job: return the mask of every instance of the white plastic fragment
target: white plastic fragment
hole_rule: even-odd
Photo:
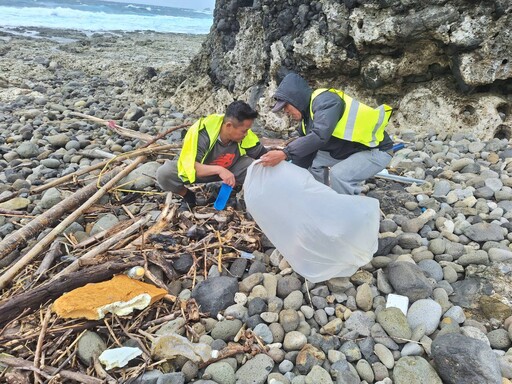
[[[404,314],[405,315],[407,315],[409,300],[409,298],[405,296],[394,294],[389,294],[387,298],[386,307],[386,308],[393,307],[399,308]]]
[[[133,312],[134,309],[141,310],[145,308],[149,305],[151,301],[151,295],[144,293],[135,297],[128,301],[117,301],[109,304],[102,307],[97,308],[98,314],[98,318],[101,319],[108,313],[113,313],[120,316],[124,316]]]
[[[141,355],[143,351],[138,348],[130,347],[123,347],[119,348],[116,348],[104,350],[99,357],[99,361],[104,365],[107,370],[117,367],[123,367],[131,360]]]

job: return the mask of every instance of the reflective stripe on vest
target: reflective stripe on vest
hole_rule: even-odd
[[[376,108],[372,108],[347,95],[342,91],[334,89],[316,89],[312,95],[310,105],[310,113],[312,121],[313,119],[313,112],[312,107],[314,98],[323,92],[327,91],[335,93],[343,99],[345,103],[345,111],[335,127],[332,136],[345,140],[360,143],[370,147],[377,147],[384,137],[384,130],[388,123],[392,110],[390,106],[384,104]],[[306,133],[306,128],[303,119],[302,128],[305,135]]]
[[[206,129],[210,143],[209,147],[200,162],[203,163],[217,141],[222,126],[224,114],[214,114],[200,119],[189,128],[184,138],[181,152],[177,162],[178,174],[182,181],[191,183],[195,182],[196,178],[195,161],[196,163],[197,150],[199,133],[202,129]],[[246,150],[256,146],[259,142],[258,137],[249,129],[247,134],[240,144],[238,143],[239,154],[242,156],[246,154]]]

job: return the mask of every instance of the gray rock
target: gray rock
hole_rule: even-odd
[[[450,182],[448,180],[442,179],[437,181],[436,181],[432,195],[434,197],[441,197],[445,196],[450,192],[451,188]]]
[[[452,284],[454,290],[454,294],[450,296],[450,300],[453,304],[458,305],[464,308],[475,308],[478,304],[478,298],[483,294],[493,294],[493,286],[479,277],[470,277],[463,280],[458,281]]]
[[[318,366],[314,366],[310,372],[306,375],[305,383],[308,384],[332,384],[333,382],[331,378],[329,373],[323,368]]]
[[[507,350],[511,345],[511,341],[509,337],[508,333],[505,329],[501,328],[488,332],[486,336],[490,343],[490,346],[494,349],[498,349]]]
[[[493,192],[497,192],[498,191],[503,187],[503,183],[500,179],[496,178],[486,178],[484,182],[486,187],[490,188]]]
[[[254,333],[260,337],[267,344],[269,344],[273,343],[273,335],[270,329],[266,324],[260,323],[254,329]]]
[[[443,384],[443,382],[432,366],[424,359],[418,356],[406,356],[398,360],[395,365],[393,372],[393,384],[429,383],[427,384]]]
[[[419,247],[425,244],[426,240],[422,238],[419,234],[415,233],[402,233],[402,234],[398,236],[398,245],[405,249],[414,249]]]
[[[78,356],[83,363],[87,365],[92,365],[94,356],[98,357],[103,351],[107,349],[107,345],[103,340],[97,333],[90,331],[86,331],[82,336],[78,342],[77,348],[77,352]]]
[[[192,291],[192,297],[196,299],[200,307],[201,312],[209,312],[211,317],[217,317],[218,312],[226,308],[230,305],[234,304],[234,298],[235,294],[238,290],[238,279],[225,276],[211,277],[199,283]]]
[[[182,253],[176,258],[172,259],[172,266],[176,271],[177,272],[183,274],[188,273],[194,262],[194,258],[193,257],[190,253]]]
[[[378,343],[382,344],[388,348],[389,349],[395,351],[399,349],[399,348],[398,344],[393,341],[386,333],[385,331],[379,323],[377,323],[372,326],[371,333],[372,338]]]
[[[412,301],[426,298],[430,296],[433,290],[432,286],[421,269],[416,265],[409,262],[398,261],[391,263],[388,267],[388,277],[389,281],[397,293],[408,297]]]
[[[114,215],[110,213],[106,213],[108,214],[103,215],[93,226],[90,232],[91,237],[92,236],[100,232],[113,227],[114,226],[119,222],[119,219]]]
[[[465,383],[473,383],[477,384],[482,383],[497,384],[501,384],[501,370],[497,356],[488,345],[478,340],[459,334],[453,333],[449,333],[436,338],[432,344],[432,348],[431,352],[438,372],[444,382],[448,384]]]
[[[504,239],[502,228],[498,224],[482,222],[480,223],[474,224],[467,228],[463,231],[464,235],[472,240],[477,242],[494,241],[500,241]]]
[[[51,158],[47,158],[49,159],[45,159],[41,160],[41,164],[46,167],[52,169],[58,169],[62,162],[57,159]]]
[[[385,219],[380,222],[380,226],[379,230],[381,233],[390,232],[392,233],[395,232],[398,227],[398,226],[393,220],[387,219]]]
[[[401,356],[417,356],[422,355],[424,351],[420,344],[410,342],[406,344],[405,344],[401,351]]]
[[[224,320],[217,323],[214,327],[211,332],[211,336],[215,339],[221,339],[225,341],[232,341],[242,326],[243,325],[241,321],[237,319],[233,320]]]
[[[333,278],[329,280],[326,282],[329,289],[332,293],[343,293],[354,286],[348,277],[339,277],[337,278]]]
[[[241,278],[243,275],[247,266],[248,260],[244,258],[241,257],[236,259],[232,262],[229,270],[231,275],[234,277]]]
[[[248,309],[248,315],[251,316],[262,313],[262,312],[266,312],[268,308],[267,303],[262,298],[256,297],[249,301],[247,305]]]
[[[51,145],[55,148],[60,148],[65,147],[65,145],[69,142],[70,138],[67,134],[63,133],[55,135],[48,136],[47,138],[46,138],[50,144]]]
[[[388,294],[393,292],[393,288],[390,284],[386,275],[382,269],[377,270],[377,287],[379,291],[385,294]]]
[[[220,361],[208,366],[205,370],[204,375],[218,383],[227,384],[235,384],[236,382],[235,371],[231,365],[226,362]]]
[[[488,253],[482,250],[475,250],[477,251],[472,251],[467,253],[467,254],[461,256],[457,261],[457,263],[463,266],[467,266],[471,264],[477,264],[488,265],[489,263]]]
[[[496,248],[490,248],[488,252],[489,257],[492,262],[505,262],[509,260],[512,260],[512,251],[504,249]]]
[[[283,299],[287,297],[290,293],[296,290],[300,290],[302,285],[299,279],[295,277],[291,276],[285,276],[278,280],[277,287],[277,295],[278,297]]]
[[[362,356],[361,352],[358,345],[354,342],[354,341],[351,340],[344,342],[340,349],[340,353],[341,351],[346,357],[347,361],[351,362],[358,361]]]
[[[290,309],[283,309],[279,314],[279,322],[283,328],[285,332],[289,332],[297,329],[298,326],[300,321],[300,318],[297,311]],[[324,313],[326,313],[322,310],[318,310],[320,311]]]
[[[28,141],[26,141],[22,143],[16,149],[16,153],[22,158],[34,158],[38,156],[39,154],[39,148],[35,143]]]
[[[256,273],[250,275],[244,279],[240,282],[240,291],[243,292],[247,292],[247,293],[251,292],[254,287],[262,283],[264,278],[262,273]]]
[[[444,317],[448,317],[453,319],[454,320],[459,324],[463,324],[466,319],[466,317],[463,310],[460,306],[454,306],[444,313]]]
[[[401,310],[397,308],[393,307],[389,307],[382,310],[377,314],[377,320],[382,327],[387,333],[391,337],[398,343],[405,343],[407,339],[411,339],[412,332],[405,316]]]
[[[501,373],[503,377],[510,379],[512,378],[512,355],[506,355],[499,358],[499,361],[501,369]]]
[[[431,240],[428,247],[431,252],[435,255],[439,255],[444,253],[446,249],[446,240],[443,238],[438,238]]]
[[[374,351],[377,356],[379,359],[388,369],[392,369],[395,363],[394,358],[392,353],[385,345],[378,343],[374,345]]]
[[[350,331],[354,331],[363,336],[369,336],[371,333],[371,327],[375,324],[375,320],[371,317],[366,315],[363,311],[357,311],[352,313],[350,317],[345,321],[345,327]]]
[[[156,369],[146,372],[145,372],[141,375],[133,380],[128,381],[131,384],[157,384],[159,378],[163,376],[162,372]]]
[[[44,192],[44,193],[39,204],[42,208],[47,209],[48,209],[56,205],[62,201],[62,195],[60,191],[56,188],[51,188]]]
[[[157,162],[147,162],[138,167],[121,180],[120,184],[122,184],[124,189],[129,189],[142,190],[148,187],[155,186],[156,174],[157,170],[161,165]]]
[[[241,320],[243,322],[245,322],[249,316],[248,315],[248,311],[246,307],[241,304],[234,304],[225,309],[224,316]]]
[[[128,109],[123,118],[126,121],[136,121],[143,116],[144,116],[144,111],[139,107],[133,106]]]
[[[373,298],[372,291],[368,283],[364,283],[357,288],[356,299],[357,306],[364,311],[369,311],[372,307],[373,302]]]
[[[331,365],[330,373],[336,380],[336,384],[360,384],[361,382],[357,372],[346,360],[340,360]]]
[[[370,383],[374,381],[374,374],[372,369],[370,365],[366,360],[362,359],[358,361],[356,365],[356,369],[361,379],[366,381]]]
[[[274,366],[274,361],[268,356],[264,354],[258,354],[249,360],[239,368],[236,372],[236,384],[264,384],[266,381],[269,374],[272,370]]]
[[[294,365],[290,360],[286,360],[285,358],[279,365],[279,371],[283,374],[287,372],[289,372],[293,369]]]
[[[181,372],[173,372],[171,373],[167,373],[160,376],[157,380],[156,384],[185,384],[185,375]]]
[[[422,261],[418,262],[418,267],[424,272],[427,277],[431,277],[437,281],[439,281],[443,279],[443,270],[442,268],[436,261],[432,260],[420,260]]]
[[[425,334],[428,335],[432,334],[437,328],[439,324],[442,313],[442,308],[440,304],[433,300],[429,299],[422,299],[413,303],[409,309],[407,313],[407,320],[411,329],[415,329],[418,325],[425,325]]]

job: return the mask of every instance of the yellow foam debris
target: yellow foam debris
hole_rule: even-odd
[[[125,275],[117,275],[108,281],[97,283],[91,283],[67,293],[58,298],[53,305],[53,311],[59,316],[63,318],[85,318],[91,320],[97,320],[103,318],[105,314],[109,312],[121,315],[125,315],[130,313],[135,309],[142,309],[167,295],[167,291],[156,286],[132,279]]]

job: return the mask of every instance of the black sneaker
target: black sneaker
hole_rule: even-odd
[[[182,200],[179,207],[177,211],[180,213],[181,212],[192,211],[192,207],[193,208],[197,205],[193,203],[188,203],[184,200]]]

